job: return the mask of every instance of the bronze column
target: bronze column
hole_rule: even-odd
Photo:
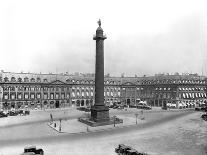
[[[96,55],[95,74],[95,103],[93,107],[92,105],[91,112],[91,117],[93,121],[100,122],[109,120],[109,110],[107,106],[105,106],[104,101],[104,41],[106,38],[105,34],[104,36],[103,34],[103,30],[101,27],[101,21],[99,20],[98,22],[99,26],[96,31],[96,35],[92,38],[95,40],[96,40]]]

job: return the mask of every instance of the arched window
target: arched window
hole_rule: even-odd
[[[12,77],[11,80],[11,82],[15,82],[16,81],[15,77]]]
[[[43,83],[44,81],[45,83],[49,81],[47,79],[43,79]]]
[[[22,83],[20,82],[22,82],[22,78],[18,78],[18,82]]]
[[[5,77],[4,80],[4,82],[9,82],[8,77]]]
[[[36,79],[32,78],[31,77],[30,82],[35,82],[35,80]]]
[[[28,77],[25,77],[24,80],[24,82],[29,82],[29,81]]]
[[[35,80],[38,82],[41,82],[41,79],[39,77]]]

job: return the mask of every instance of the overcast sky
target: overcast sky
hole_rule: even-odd
[[[93,0],[76,0],[72,1],[66,0],[34,0],[21,0],[8,1],[0,1],[0,69],[6,71],[19,72],[23,71],[26,72],[47,73],[51,72],[56,73],[67,72],[71,73],[76,72],[93,73],[95,69],[95,41],[92,39],[97,27],[97,21],[100,17],[102,21],[102,27],[107,36],[105,43],[105,73],[109,73],[114,76],[119,76],[123,73],[128,76],[152,75],[156,73],[169,73],[180,72],[197,73],[207,75],[207,0],[124,0],[126,1],[116,0],[101,1]]]

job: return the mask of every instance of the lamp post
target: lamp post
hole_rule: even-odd
[[[61,133],[61,118],[60,120],[59,130]]]
[[[113,116],[114,122],[114,128],[115,126],[116,116]]]
[[[138,113],[135,113],[136,119],[136,123],[137,125],[137,121]]]

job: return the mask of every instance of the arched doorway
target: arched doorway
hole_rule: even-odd
[[[130,99],[127,99],[127,105],[130,106],[130,101],[131,103]]]
[[[15,103],[13,101],[11,104],[11,108],[15,108]]]
[[[76,106],[79,107],[80,107],[80,100],[77,100],[76,102]]]
[[[158,100],[155,100],[155,106],[158,107]]]
[[[48,104],[47,101],[45,101],[43,102],[44,106],[43,104],[44,108],[47,108]]]
[[[55,108],[59,108],[60,107],[60,103],[59,100],[56,100],[55,104]]]
[[[81,106],[84,106],[84,100],[81,100]]]
[[[51,101],[50,104],[50,108],[54,108],[54,101]]]
[[[93,100],[91,98],[90,103],[91,107],[93,104]]]
[[[89,100],[86,100],[86,106],[90,106]]]

